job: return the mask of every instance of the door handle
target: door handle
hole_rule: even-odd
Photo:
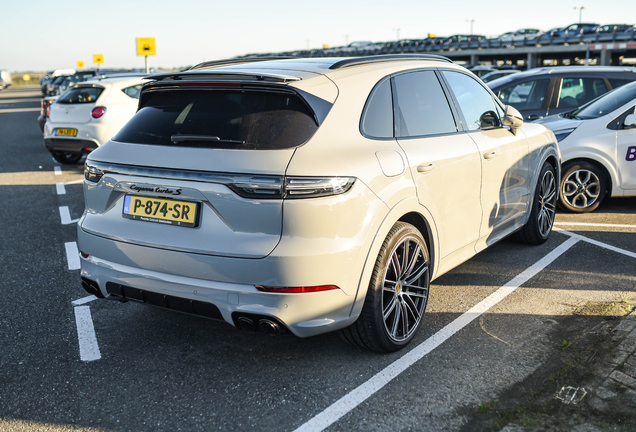
[[[424,165],[418,165],[417,170],[420,174],[421,173],[425,174],[431,172],[434,168],[434,164],[430,163],[432,164]]]
[[[535,114],[532,115],[529,115],[526,119],[530,121],[535,120],[543,117]]]
[[[490,153],[486,153],[483,155],[485,159],[490,160],[495,158],[497,154],[494,151]]]

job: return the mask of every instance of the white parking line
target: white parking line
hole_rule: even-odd
[[[77,270],[81,268],[78,248],[76,242],[66,242],[65,246],[67,261],[69,270]]]
[[[75,184],[82,183],[84,179],[79,179],[81,180],[72,181],[64,183],[56,183],[56,191],[58,195],[62,195],[66,194],[65,185]]]
[[[79,219],[71,219],[70,212],[68,206],[60,206],[59,209],[60,216],[62,225],[66,225],[74,223],[78,223]]]
[[[563,243],[516,277],[445,327],[365,382],[295,430],[295,432],[323,431],[359,405],[382,388],[392,380],[481,315],[486,311],[501,301],[563,254],[580,240],[573,237]]]
[[[564,230],[558,228],[554,228],[554,230],[561,233],[569,236],[572,238],[583,241],[624,255],[629,256],[636,259],[636,253],[610,245],[609,244],[594,240],[587,237]]]
[[[593,223],[588,223],[568,222],[555,222],[555,225],[581,226],[598,227],[624,228],[636,229],[636,225],[616,224]]]
[[[41,111],[41,108],[14,108],[12,109],[0,109],[0,114],[5,113],[13,113],[26,112],[30,112]]]
[[[72,301],[73,306],[77,306],[85,304],[97,299],[97,297],[93,295],[89,295],[91,296],[84,297],[80,299]]]
[[[97,341],[89,306],[78,306],[74,307],[75,313],[79,344],[80,358],[83,361],[92,361],[100,359],[101,355]]]
[[[62,175],[62,171],[60,166],[54,166],[54,174],[60,176],[58,175]]]

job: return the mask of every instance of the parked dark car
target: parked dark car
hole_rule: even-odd
[[[598,27],[596,31],[600,33],[613,33],[611,32],[620,33],[629,31],[633,31],[633,26],[629,24],[606,24],[608,25],[603,25]]]
[[[529,121],[564,112],[570,111],[617,87],[636,80],[636,68],[630,67],[608,66],[562,66],[556,67],[538,68],[504,77],[486,83],[503,103],[514,106],[524,116],[524,120]]]
[[[554,37],[559,37],[570,36],[583,33],[583,34],[592,33],[596,31],[600,24],[594,23],[575,23],[562,28],[554,33]]]
[[[492,81],[499,78],[513,74],[520,73],[521,71],[513,69],[509,69],[505,70],[497,70],[489,72],[480,76],[481,80],[485,83]]]

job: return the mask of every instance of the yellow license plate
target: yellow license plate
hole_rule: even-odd
[[[146,197],[131,195],[126,195],[124,199],[123,212],[123,216],[127,218],[144,221],[175,225],[186,227],[195,227],[197,226],[200,203],[157,198]]]
[[[70,136],[74,137],[76,136],[78,131],[77,129],[63,128],[59,128],[55,130],[55,135],[58,136]]]

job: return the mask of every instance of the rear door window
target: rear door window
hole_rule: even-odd
[[[396,136],[401,138],[450,133],[457,132],[457,127],[447,99],[434,70],[407,73],[399,75],[394,78],[396,92]]]
[[[137,113],[113,139],[120,142],[187,147],[223,148],[232,149],[279,149],[296,147],[307,141],[318,128],[313,113],[301,98],[294,93],[240,89],[180,90],[159,90],[144,95],[141,107]]]
[[[600,78],[562,78],[557,107],[574,107],[582,105],[609,91],[604,80]]]
[[[67,92],[60,97],[57,102],[63,104],[72,104],[95,103],[98,98],[105,89],[101,87],[80,87],[78,88],[72,89]]]

